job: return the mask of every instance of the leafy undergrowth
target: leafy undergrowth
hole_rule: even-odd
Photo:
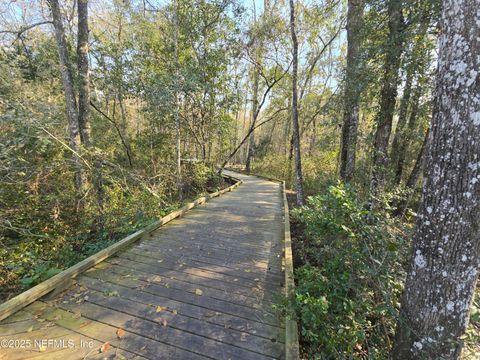
[[[2,197],[3,202],[9,205],[4,208],[4,225],[0,230],[0,302],[6,301],[13,296],[45,280],[72,265],[114,243],[123,237],[149,224],[156,219],[182,206],[182,204],[208,192],[213,192],[228,185],[213,170],[203,165],[199,164],[193,167],[186,168],[184,173],[183,200],[179,199],[175,189],[175,183],[135,181],[121,177],[116,173],[104,174],[103,211],[99,212],[94,196],[87,196],[82,207],[78,210],[69,175],[60,172],[57,181],[42,184],[34,191],[20,191],[20,186],[5,193],[17,194],[15,198]],[[56,187],[52,187],[50,183],[57,183]],[[4,184],[4,188],[11,186]]]
[[[367,211],[364,203],[359,200],[354,190],[341,184],[328,187],[325,195],[310,197],[305,208],[294,208],[295,193],[287,194],[291,208],[291,219],[296,287],[295,301],[287,308],[298,318],[302,359],[387,359],[393,340],[397,313],[407,264],[412,223],[390,216],[389,201],[380,204],[374,212]],[[464,338],[465,344],[461,359],[478,359],[480,352],[480,289],[479,287],[472,307],[470,325]]]
[[[298,318],[303,358],[335,359],[350,358],[387,359],[395,329],[395,320],[402,288],[405,260],[408,254],[409,227],[389,215],[387,203],[379,205],[376,211],[367,211],[364,203],[358,199],[354,189],[339,184],[328,187],[326,194],[308,198],[307,207],[292,209],[292,227],[294,238],[296,293],[291,309]]]

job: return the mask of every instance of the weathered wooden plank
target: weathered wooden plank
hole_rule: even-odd
[[[147,252],[163,252],[164,257],[176,256],[180,253],[186,256],[195,254],[204,256],[213,257],[219,259],[227,259],[232,262],[237,262],[252,261],[265,263],[266,265],[271,264],[272,258],[257,254],[253,252],[249,254],[244,254],[236,252],[232,250],[229,251],[224,249],[213,248],[206,244],[203,246],[195,248],[184,247],[175,252],[175,249],[167,247],[163,248],[152,246],[146,243],[142,243],[141,246],[136,246],[135,249]]]
[[[104,268],[96,269],[88,272],[88,276],[134,288],[139,288],[146,287],[152,284],[169,288],[180,289],[195,294],[198,287],[198,285],[179,280],[151,274],[115,265]],[[208,287],[202,287],[203,295],[214,298],[265,311],[272,312],[271,308],[265,308],[265,300],[260,296],[254,298],[228,292]]]
[[[77,304],[68,304],[60,303],[59,307],[65,309],[81,312],[84,316],[96,321],[110,325],[116,328],[121,328],[141,336],[150,337],[156,340],[176,347],[181,349],[216,359],[259,359],[259,360],[271,358],[267,356],[242,348],[210,338],[198,335],[198,327],[195,327],[193,323],[186,321],[183,325],[185,331],[172,326],[168,319],[172,320],[173,316],[168,317],[168,313],[161,314],[156,312],[155,307],[152,307],[149,319],[142,317],[130,315],[124,312],[121,305],[116,298],[104,299],[110,306],[106,307],[91,303]]]
[[[253,334],[228,328],[224,326],[207,322],[203,319],[199,319],[183,315],[176,309],[172,309],[162,304],[144,304],[120,297],[110,297],[96,291],[90,291],[88,301],[80,305],[70,303],[70,304],[61,305],[69,309],[75,309],[89,316],[99,309],[91,308],[91,304],[95,304],[99,306],[115,310],[137,317],[155,322],[163,327],[163,320],[167,321],[168,326],[181,330],[194,333],[207,338],[263,354],[278,357],[284,352],[284,344],[280,344],[273,333],[272,338],[266,339]],[[162,306],[159,312],[158,306]]]
[[[203,307],[215,311],[232,315],[250,320],[254,320],[275,326],[279,326],[279,322],[277,318],[270,313],[261,310],[250,308],[236,304],[221,300],[210,298],[200,295],[193,294],[183,290],[168,288],[152,284],[145,291],[151,292],[161,296],[186,303]],[[118,291],[118,286],[110,282],[104,282],[103,287],[109,291]],[[87,281],[88,275],[87,273],[82,280]],[[203,290],[199,288],[202,292],[203,295]]]
[[[172,244],[174,246],[193,246],[204,245],[208,243],[213,247],[223,249],[227,248],[245,252],[253,252],[269,256],[272,243],[275,240],[273,236],[268,236],[267,231],[267,226],[262,233],[252,234],[254,237],[251,241],[247,240],[249,233],[244,234],[244,239],[241,234],[232,237],[232,234],[224,235],[217,234],[216,227],[212,227],[209,231],[202,231],[201,238],[195,231],[204,226],[201,223],[191,224],[190,218],[184,218],[179,225],[185,226],[185,229],[177,228],[165,228],[164,231],[158,231],[150,236],[144,238],[144,241],[153,245],[164,246]],[[206,216],[202,220],[215,223],[222,220],[221,216],[218,217]],[[178,245],[178,237],[182,237],[182,243]],[[246,221],[244,225],[248,226],[250,222]]]
[[[235,263],[216,260],[211,261],[200,256],[196,256],[181,254],[175,257],[164,257],[160,252],[147,252],[135,247],[127,250],[126,252],[133,254],[151,258],[158,262],[159,260],[163,260],[163,262],[176,265],[180,264],[189,265],[203,269],[210,270],[237,277],[242,277],[256,281],[255,279],[262,278],[262,279],[268,274],[278,279],[283,281],[284,277],[283,274],[272,272],[266,264],[263,270],[255,266],[255,263],[247,263],[241,262]]]
[[[140,247],[148,247],[154,249],[158,249],[167,250],[173,253],[182,253],[186,250],[191,250],[196,251],[200,249],[217,252],[222,254],[227,253],[238,255],[239,258],[244,257],[252,257],[253,254],[257,258],[262,259],[267,262],[271,255],[270,251],[256,251],[256,249],[240,249],[239,247],[229,246],[223,246],[219,244],[215,244],[206,237],[203,242],[191,242],[184,240],[186,234],[180,233],[175,235],[176,238],[168,241],[163,239],[153,240],[146,240],[137,246]],[[178,242],[180,238],[182,242]]]
[[[0,324],[0,336],[12,335],[24,332],[26,328],[27,329],[38,329],[42,327],[42,324],[37,321],[38,320],[32,319],[28,319],[26,320],[12,323],[8,324]]]
[[[124,258],[123,257],[121,262],[116,263],[117,265],[132,269],[134,269],[155,275],[159,275],[167,278],[171,278],[180,280],[194,284],[197,284],[202,287],[212,287],[212,288],[224,291],[229,291],[233,293],[257,298],[256,297],[261,293],[263,297],[263,289],[259,285],[249,288],[241,286],[236,286],[235,282],[227,282],[217,279],[210,278],[161,267],[161,263],[156,266],[134,262]]]
[[[28,307],[26,311],[41,312],[42,317],[59,325],[75,332],[97,340],[102,343],[109,342],[111,345],[151,359],[179,359],[177,358],[197,360],[205,359],[205,357],[161,342],[153,338],[153,335],[141,336],[125,328],[125,335],[119,339],[117,335],[118,328],[101,322],[90,320],[60,308],[56,308],[44,303],[37,301]]]
[[[155,288],[150,287],[144,288],[131,288],[119,285],[109,284],[108,286],[114,291],[118,292],[119,297],[145,304],[161,304],[171,309],[175,309],[179,313],[191,317],[239,331],[250,333],[269,339],[275,334],[277,339],[282,342],[284,337],[283,331],[283,327],[272,326],[257,320],[251,320],[218,311],[213,311],[208,308],[175,300],[156,294]],[[86,287],[95,291],[104,292],[106,288],[105,284],[99,280],[86,277],[82,277],[79,281]]]
[[[122,262],[126,259],[139,263],[151,265],[162,268],[185,272],[185,273],[224,281],[228,283],[235,283],[236,286],[243,286],[249,288],[258,286],[259,283],[268,284],[265,276],[261,278],[246,276],[251,272],[239,271],[229,271],[224,268],[217,271],[212,267],[208,268],[204,266],[199,267],[194,263],[185,258],[181,258],[179,262],[171,261],[167,258],[160,263],[155,259],[145,254],[138,254],[128,251],[119,255],[120,262]],[[279,282],[284,280],[279,278],[278,281],[271,285],[278,287]]]
[[[25,311],[21,310],[14,314],[0,321],[0,324],[7,324],[25,320],[32,319],[32,315]]]

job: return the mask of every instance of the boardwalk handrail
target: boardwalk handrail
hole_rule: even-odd
[[[285,181],[282,181],[282,187],[284,210],[284,224],[285,228],[284,243],[284,257],[285,279],[285,289],[286,295],[289,300],[293,300],[295,283],[294,285],[293,264],[293,258],[291,244],[290,222],[289,217],[289,209],[286,194]],[[300,359],[299,350],[298,326],[295,319],[290,318],[287,313],[285,319],[285,360],[296,360]]]
[[[68,283],[78,275],[132,244],[145,235],[150,233],[165,224],[182,215],[191,209],[225,193],[233,190],[241,184],[242,180],[236,178],[222,173],[222,177],[235,181],[234,184],[226,188],[201,197],[177,210],[154,222],[148,226],[126,237],[112,245],[102,250],[54,276],[5,302],[0,305],[0,321],[25,307],[41,297],[62,286]]]

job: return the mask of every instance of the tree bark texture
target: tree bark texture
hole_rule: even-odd
[[[357,133],[359,118],[360,96],[362,86],[360,78],[360,56],[361,34],[363,23],[364,0],[348,0],[347,27],[347,39],[348,45],[344,97],[344,107],[340,161],[340,176],[344,181],[348,182],[352,180],[354,174],[356,154]]]
[[[403,43],[404,21],[402,11],[402,2],[397,0],[388,0],[388,23],[389,33],[386,48],[383,83],[380,97],[380,109],[376,119],[377,127],[374,140],[373,171],[371,184],[372,192],[375,193],[377,188],[383,187],[388,163],[388,154],[387,154],[395,107],[399,77],[399,69],[401,61],[401,55],[403,51]]]
[[[479,74],[480,60],[480,0],[443,0],[437,79],[432,123],[426,151],[423,191],[414,235],[410,269],[407,277],[395,342],[392,354],[393,359],[458,359],[461,351],[461,340],[469,321],[469,312],[478,276],[480,253],[480,82]]]
[[[422,145],[418,154],[417,157],[415,164],[410,174],[406,183],[406,186],[409,188],[414,189],[416,185],[424,163],[426,145],[428,141],[428,138],[430,129],[427,129]]]
[[[407,69],[406,81],[402,98],[400,102],[399,112],[397,125],[395,131],[390,154],[391,164],[396,168],[398,167],[400,152],[401,145],[404,139],[405,134],[404,134],[407,121],[408,109],[409,107],[412,90],[413,75],[412,66]],[[401,183],[399,178],[397,182],[397,175],[395,178],[395,183],[397,184]]]
[[[410,144],[415,131],[417,125],[418,115],[420,103],[420,99],[422,95],[422,85],[418,84],[414,92],[414,97],[411,111],[408,119],[407,128],[402,129],[401,137],[399,138],[397,151],[396,157],[395,176],[395,183],[400,184],[402,177],[404,169],[406,158],[407,149]]]
[[[89,115],[90,104],[89,77],[89,69],[88,54],[89,48],[88,39],[89,35],[88,18],[88,0],[77,0],[78,18],[78,27],[77,50],[77,64],[79,80],[78,89],[78,121],[80,132],[81,140],[84,145],[88,147],[91,141],[90,136],[91,129]]]
[[[256,57],[257,65],[254,66],[254,72],[253,92],[252,97],[253,95],[252,106],[252,113],[251,128],[255,127],[256,122],[258,115],[258,99],[259,77],[259,70],[256,66],[258,65],[259,61],[259,51],[257,48],[256,53]],[[250,173],[251,167],[251,163],[254,156],[255,150],[255,134],[253,130],[249,137],[248,148],[246,162],[246,171]]]
[[[72,157],[75,165],[75,187],[77,192],[81,192],[84,186],[85,179],[80,162],[79,153],[81,145],[80,128],[79,130],[77,105],[70,60],[69,58],[67,45],[65,37],[65,31],[63,23],[63,19],[59,5],[58,0],[47,0],[51,10],[52,20],[54,26],[55,36],[59,58],[59,62],[63,85],[66,107],[66,111],[68,122],[70,146],[73,153]]]
[[[303,182],[301,159],[300,137],[298,117],[298,94],[297,89],[298,67],[298,43],[295,26],[295,7],[294,0],[290,0],[290,26],[293,48],[292,75],[292,119],[293,141],[295,164],[295,176],[296,192],[297,204],[301,206],[304,205]]]

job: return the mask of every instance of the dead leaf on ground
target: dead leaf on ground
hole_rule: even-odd
[[[157,313],[162,311],[165,310],[165,307],[161,306],[158,306],[157,305],[156,310]]]
[[[168,323],[166,319],[162,319],[161,322],[161,323],[165,328],[168,324]]]
[[[99,349],[101,353],[107,352],[110,348],[110,344],[109,342],[105,342],[100,348],[101,349]]]
[[[195,294],[199,296],[202,296],[203,295],[203,291],[201,289],[197,288],[195,291]]]
[[[155,275],[147,279],[148,282],[154,282],[158,283],[161,282],[162,279],[161,276]]]
[[[121,328],[119,328],[116,330],[116,334],[119,339],[123,338],[125,335],[125,330]]]
[[[178,313],[177,310],[172,310],[172,313],[176,315]]]

